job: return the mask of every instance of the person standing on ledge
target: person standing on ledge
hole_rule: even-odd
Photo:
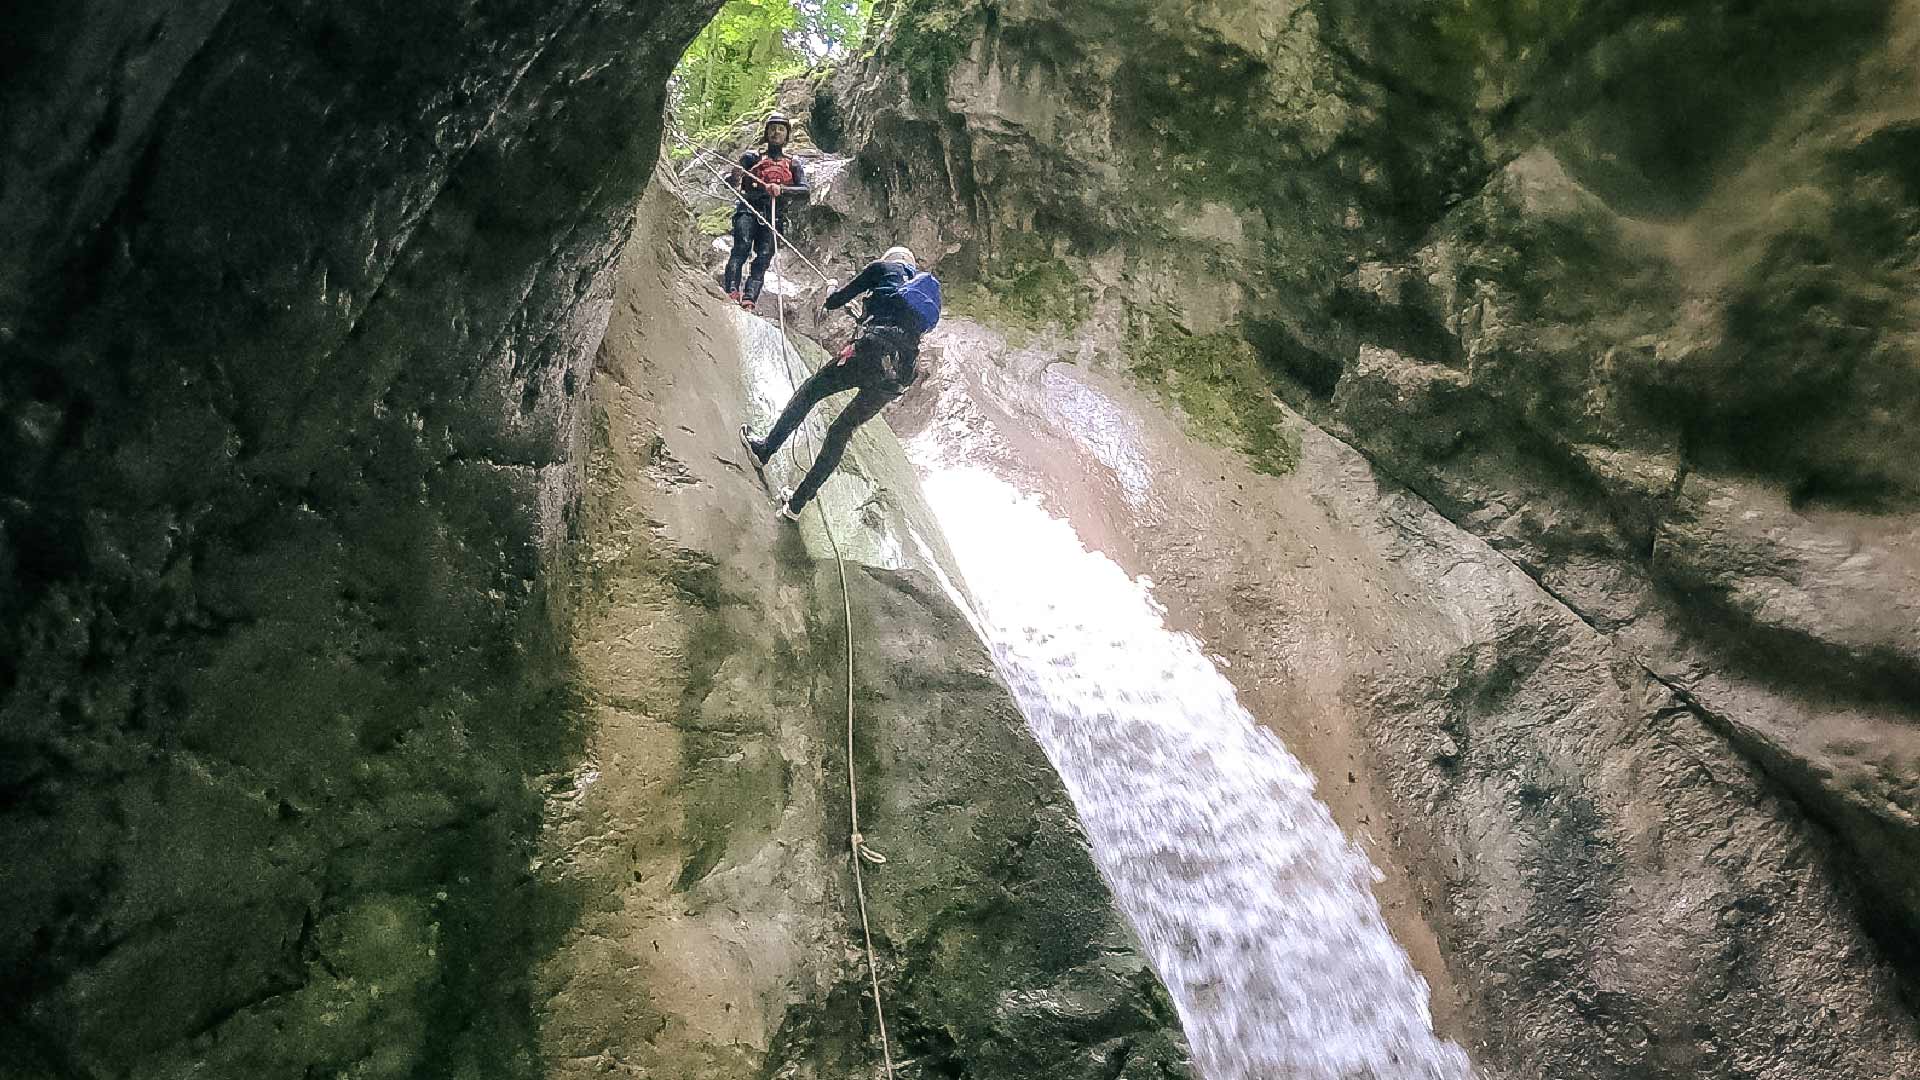
[[[745,151],[734,168],[730,180],[739,195],[731,221],[732,247],[725,273],[725,288],[730,299],[752,312],[764,286],[764,279],[775,250],[775,237],[771,226],[775,201],[810,194],[801,162],[786,153],[792,127],[784,115],[776,111],[768,116],[763,125],[764,151]],[[753,261],[743,285],[742,272],[750,255]]]
[[[828,311],[837,310],[865,293],[864,312],[854,343],[801,384],[764,440],[754,438],[748,425],[742,424],[739,434],[757,469],[763,468],[814,407],[828,396],[855,389],[859,392],[828,428],[815,461],[792,495],[782,501],[778,516],[794,521],[839,463],[855,430],[901,396],[915,379],[921,336],[937,324],[941,310],[940,284],[932,274],[919,272],[914,254],[903,246],[894,246],[869,265],[846,286],[832,293],[823,304]]]

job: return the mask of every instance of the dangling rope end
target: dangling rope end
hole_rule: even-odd
[[[855,681],[853,629],[850,594],[844,559],[823,506],[816,505],[831,548],[840,581],[846,629],[847,680],[847,729],[846,752],[849,804],[850,845],[853,856],[854,880],[883,1063],[887,1080],[893,1080],[895,1073],[878,972],[878,964],[868,913],[861,863],[882,864],[887,862],[885,856],[867,846],[859,828],[858,791],[854,762]],[[791,346],[786,333],[784,292],[776,287],[779,333],[782,344],[782,362],[791,368]],[[769,220],[762,219],[774,236],[772,256],[776,260],[783,247],[778,227],[778,206],[776,198],[769,205]]]

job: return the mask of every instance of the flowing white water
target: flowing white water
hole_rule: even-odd
[[[1096,860],[1176,1002],[1203,1080],[1463,1080],[1473,1075],[1463,1052],[1432,1034],[1426,985],[1390,934],[1369,886],[1375,872],[1364,855],[1342,835],[1302,765],[1238,703],[1234,690],[1191,636],[1168,630],[1146,580],[1134,580],[1110,560],[1085,548],[1070,525],[990,471],[939,464],[938,449],[914,455],[927,470],[924,487],[962,572],[982,631],[1037,736],[1064,780],[1090,836]]]

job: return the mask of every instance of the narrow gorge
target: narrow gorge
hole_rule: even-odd
[[[17,3],[0,23],[0,753],[0,1080],[334,1077],[1028,1080],[1897,1080],[1920,1075],[1920,39],[1913,0],[1247,0],[918,0],[751,6],[843,18],[813,71],[769,82],[811,179],[755,312],[726,297],[723,170],[760,123],[694,125],[670,79],[691,44],[711,87],[721,0],[332,0]],[[908,393],[868,426],[798,525],[780,521],[741,444],[852,331],[820,301],[894,243],[942,278],[947,304]],[[838,398],[767,469],[775,488],[805,469]]]

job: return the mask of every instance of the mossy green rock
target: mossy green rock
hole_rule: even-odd
[[[1147,388],[1163,395],[1186,416],[1202,439],[1239,449],[1259,471],[1277,475],[1287,472],[1299,460],[1298,434],[1289,430],[1289,415],[1280,405],[1271,380],[1254,348],[1242,337],[1223,331],[1194,336],[1168,321],[1141,320],[1130,338],[1139,344],[1127,355],[1131,373]]]

